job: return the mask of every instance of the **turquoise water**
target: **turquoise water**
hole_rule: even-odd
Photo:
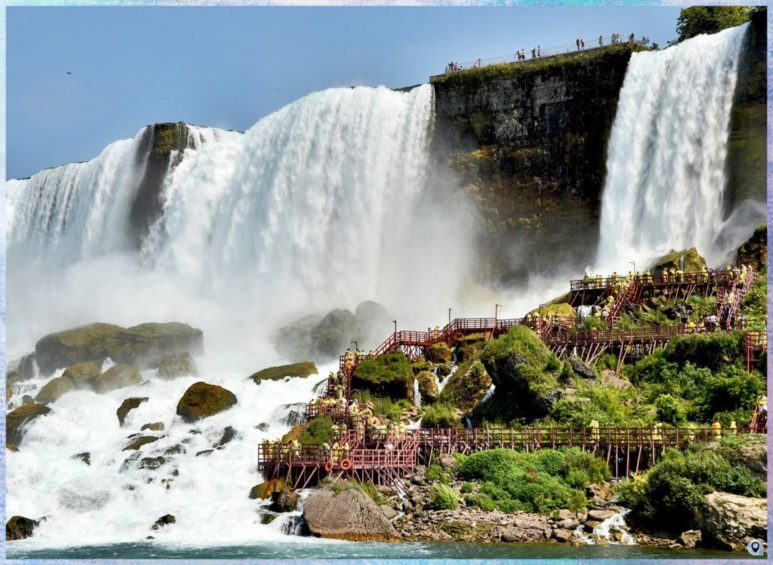
[[[23,548],[25,542],[7,543],[7,559],[241,559],[493,559],[698,559],[734,559],[751,558],[748,554],[703,550],[668,550],[618,545],[576,547],[556,544],[478,544],[456,543],[399,543],[395,544],[330,542],[318,540],[304,540],[304,542],[288,542],[201,548],[168,546],[155,543],[139,543],[48,549]]]

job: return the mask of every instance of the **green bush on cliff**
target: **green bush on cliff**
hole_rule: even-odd
[[[729,460],[716,450],[704,445],[695,445],[683,453],[675,450],[668,450],[662,460],[644,474],[622,482],[614,489],[622,504],[631,509],[634,518],[646,524],[675,533],[696,527],[696,517],[703,505],[705,495],[715,491],[722,491],[745,496],[760,497],[766,496],[767,489],[765,481],[752,475],[748,468],[741,466],[733,466]]]
[[[656,416],[658,421],[676,426],[683,424],[686,420],[686,412],[683,402],[679,399],[669,394],[665,394],[655,399]]]
[[[741,25],[750,20],[752,8],[748,6],[695,6],[681,10],[677,22],[677,28],[680,42],[700,34],[709,34],[716,33],[724,29]]]
[[[579,385],[573,396],[561,398],[552,404],[549,413],[550,420],[556,423],[580,428],[588,426],[593,419],[603,425],[649,425],[651,421],[650,413],[642,405],[644,400],[636,389],[618,389],[596,383]]]
[[[370,401],[373,406],[373,414],[384,416],[393,421],[399,421],[404,411],[409,409],[413,406],[410,402],[404,399],[394,400],[388,397],[377,396],[368,391],[357,391],[352,394],[352,398],[360,404]]]
[[[748,329],[762,331],[766,331],[767,315],[767,267],[760,272],[758,280],[754,282],[745,296],[742,305],[742,311],[746,317]]]
[[[352,387],[356,389],[362,389],[370,391],[378,396],[388,396],[395,400],[400,399],[413,399],[413,384],[414,374],[412,365],[406,356],[402,352],[385,354],[373,359],[366,359],[359,363],[352,379]]]
[[[421,426],[427,428],[433,427],[444,428],[460,427],[461,423],[454,406],[446,403],[438,402],[434,404],[426,407],[425,406],[422,417]]]

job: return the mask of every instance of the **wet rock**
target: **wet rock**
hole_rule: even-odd
[[[158,376],[164,378],[173,378],[183,376],[197,376],[197,368],[190,352],[183,352],[167,355],[158,361]]]
[[[37,342],[35,350],[35,357],[42,374],[49,374],[57,368],[70,366],[79,363],[91,361],[100,363],[108,357],[121,364],[132,364],[141,368],[155,368],[159,359],[168,354],[188,351],[196,353],[202,350],[203,336],[201,331],[186,324],[172,323],[148,323],[126,328],[110,324],[96,323],[48,335]]]
[[[557,524],[559,528],[569,530],[573,530],[579,525],[579,521],[572,517],[559,521]]]
[[[163,422],[156,422],[150,423],[145,424],[141,427],[141,431],[149,430],[152,431],[164,431],[165,427]]]
[[[252,499],[265,499],[272,495],[275,492],[280,492],[286,489],[285,480],[279,479],[277,480],[272,480],[266,481],[254,486],[250,491],[249,498]]]
[[[708,540],[737,551],[744,551],[749,540],[756,539],[767,539],[767,501],[763,498],[754,498],[721,492],[714,492],[706,496],[703,510],[699,521],[700,529],[705,535]]]
[[[255,373],[249,377],[258,385],[264,380],[280,380],[286,377],[297,377],[304,378],[317,373],[318,371],[316,366],[312,361],[303,362],[266,368]]]
[[[689,530],[682,533],[679,537],[679,543],[687,549],[691,549],[695,548],[697,544],[701,542],[702,534],[700,530]]]
[[[433,374],[428,371],[421,371],[416,377],[419,384],[419,392],[421,397],[422,403],[427,404],[433,403],[438,399],[439,393],[437,383]]]
[[[148,457],[140,459],[139,468],[144,469],[153,470],[157,469],[166,463],[166,459],[161,456],[156,457]]]
[[[227,444],[233,440],[236,436],[236,431],[231,426],[227,426],[224,430],[220,438],[213,448],[217,449],[221,449]]]
[[[91,456],[89,452],[81,452],[83,453],[79,453],[72,456],[73,459],[78,459],[85,463],[85,464],[90,466]]]
[[[36,396],[35,401],[39,403],[48,404],[55,402],[59,398],[68,392],[75,390],[75,385],[69,377],[62,376],[52,379],[41,388],[40,392]]]
[[[127,446],[122,451],[133,450],[138,450],[144,445],[158,441],[159,437],[153,436],[140,436]]]
[[[573,536],[573,531],[568,529],[564,529],[558,528],[553,533],[553,537],[558,541],[564,543],[569,541]]]
[[[47,414],[52,410],[42,404],[33,403],[22,406],[7,414],[6,419],[6,446],[12,445],[17,447],[21,444],[25,431],[26,426],[33,420],[38,417]]]
[[[596,375],[592,368],[575,357],[570,357],[568,362],[572,370],[578,375],[584,378],[589,379],[595,379]]]
[[[261,423],[256,426],[256,428],[260,431],[264,431],[262,432],[268,431],[268,430],[270,426],[268,423]]]
[[[108,341],[124,329],[119,326],[101,323],[96,323],[44,336],[38,341],[35,348],[35,358],[42,374],[51,374],[56,368],[65,367],[84,362],[93,361],[101,362],[109,356],[108,349]]]
[[[185,448],[181,444],[177,444],[164,449],[164,455],[168,455],[185,454],[186,452]]]
[[[112,367],[103,373],[93,381],[94,391],[100,394],[114,390],[131,386],[142,383],[143,379],[138,369],[132,365],[124,364],[120,364]]]
[[[604,521],[610,518],[615,515],[615,512],[611,510],[606,510],[596,509],[594,510],[590,510],[587,515],[589,520],[593,520]]]
[[[22,405],[24,406],[32,404],[35,402],[32,396],[28,395],[24,395],[22,398]]]
[[[694,272],[700,271],[707,268],[707,264],[704,258],[700,256],[695,247],[678,251],[672,251],[656,260],[650,265],[648,269],[653,274],[658,275],[670,269]]]
[[[21,380],[28,380],[35,377],[36,369],[35,365],[36,365],[35,355],[34,352],[23,356],[14,364],[8,367],[12,372],[18,374]]]
[[[260,518],[260,523],[264,525],[266,525],[270,524],[277,518],[276,514],[264,512],[265,513],[261,513]]]
[[[232,392],[222,387],[206,383],[200,381],[192,385],[186,391],[178,403],[176,413],[182,417],[186,422],[193,422],[198,420],[218,413],[228,409],[237,403],[237,398]]]
[[[292,404],[285,404],[280,407],[281,410],[286,411],[286,413],[280,420],[281,423],[292,427],[305,422],[305,413],[306,403],[294,403]]]
[[[38,526],[39,522],[22,516],[12,516],[6,524],[6,541],[19,540],[28,538],[32,536],[34,529]]]
[[[195,455],[196,457],[203,456],[208,456],[212,454],[214,450],[212,449],[206,449],[208,450],[203,450],[196,453]]]
[[[176,523],[176,519],[174,515],[168,514],[157,519],[151,528],[153,530],[158,530],[168,525]]]
[[[80,390],[93,388],[93,384],[95,380],[101,373],[101,364],[94,362],[83,362],[71,366],[66,369],[62,376],[70,378],[75,386],[75,388]]]
[[[119,422],[119,425],[123,426],[126,417],[129,412],[134,409],[138,407],[143,403],[149,400],[149,397],[133,397],[125,399],[117,410],[116,414]]]
[[[288,485],[284,485],[280,491],[274,492],[271,496],[271,504],[269,508],[271,511],[279,513],[292,512],[297,508],[298,496]]]
[[[395,541],[400,539],[400,535],[381,510],[372,500],[354,488],[335,493],[328,487],[314,492],[305,500],[303,515],[309,529],[313,535],[329,538],[357,541]]]

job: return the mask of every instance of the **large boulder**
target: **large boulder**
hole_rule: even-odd
[[[199,381],[190,386],[183,395],[177,405],[176,413],[182,417],[186,422],[193,422],[214,415],[231,407],[237,403],[237,398],[232,392],[222,387]]]
[[[430,360],[435,363],[449,363],[452,359],[452,352],[449,346],[444,341],[431,345],[428,352]]]
[[[185,351],[168,355],[159,360],[158,365],[158,375],[163,378],[173,378],[181,376],[197,376],[197,368],[190,352]]]
[[[707,264],[704,258],[700,255],[695,247],[679,251],[672,251],[656,260],[649,266],[649,271],[654,274],[660,274],[670,269],[692,272],[701,271],[707,268]]]
[[[316,365],[312,362],[307,361],[291,364],[271,367],[258,371],[249,377],[258,385],[264,380],[278,380],[287,377],[299,377],[304,378],[309,376],[318,372]]]
[[[116,363],[130,363],[142,368],[155,368],[164,356],[175,353],[190,352],[196,354],[201,353],[203,349],[203,334],[201,330],[182,323],[174,322],[167,323],[147,323],[134,326],[113,335],[109,342],[109,355]]]
[[[201,331],[186,324],[171,322],[169,323],[150,323],[134,326],[126,329],[112,324],[96,323],[48,335],[37,342],[35,349],[35,358],[42,373],[49,374],[58,368],[89,361],[100,363],[108,357],[118,363],[133,364],[141,368],[157,368],[160,359],[169,354],[188,351],[196,353],[201,352],[203,345],[203,335]]]
[[[35,357],[40,371],[44,374],[50,374],[57,368],[70,366],[81,362],[92,361],[100,362],[109,356],[108,352],[110,339],[115,335],[123,330],[120,326],[102,323],[96,323],[48,335],[40,339],[35,345]]]
[[[140,406],[144,402],[148,401],[149,397],[132,397],[124,400],[117,410],[117,416],[120,426],[123,426],[126,417],[130,411]]]
[[[76,389],[88,389],[93,388],[94,381],[101,375],[101,364],[91,361],[76,364],[71,366],[66,369],[62,376],[67,377],[71,379]]]
[[[454,406],[466,412],[472,409],[482,401],[492,384],[492,380],[483,365],[478,362],[462,364],[453,375],[449,377],[439,397],[440,401]]]
[[[28,380],[35,377],[35,352],[23,356],[14,362],[9,363],[8,368],[10,371],[18,373],[20,377],[20,380]]]
[[[767,225],[763,224],[758,227],[746,242],[741,245],[737,251],[736,259],[738,264],[752,266],[758,271],[767,265]]]
[[[49,408],[42,404],[32,403],[20,407],[7,414],[6,419],[6,446],[19,446],[23,438],[27,424],[34,419],[51,411]]]
[[[103,393],[122,388],[139,384],[144,381],[138,369],[132,365],[124,364],[120,364],[112,367],[96,378],[93,382],[94,390],[99,393]]]
[[[705,503],[699,521],[701,531],[705,534],[709,541],[739,552],[745,550],[747,543],[753,539],[767,539],[767,500],[763,498],[753,498],[721,492],[714,492],[706,496]]]
[[[365,359],[359,363],[352,378],[351,388],[357,390],[367,390],[377,396],[388,396],[394,400],[405,399],[412,400],[414,392],[413,386],[414,378],[413,368],[404,353],[396,352],[382,355],[375,359]]]
[[[422,403],[428,404],[433,403],[438,399],[439,393],[437,383],[433,374],[428,371],[421,371],[416,377],[419,387],[419,391]]]
[[[545,416],[553,402],[561,397],[559,380],[562,364],[548,349],[532,330],[524,326],[519,325],[511,328],[507,334],[489,342],[481,353],[481,360],[496,387],[494,403],[506,408],[508,413],[502,416],[536,418]]]
[[[278,513],[291,512],[296,509],[298,501],[298,494],[289,487],[291,486],[285,484],[281,489],[272,493],[271,498],[270,510]]]
[[[6,525],[6,541],[19,540],[28,538],[32,536],[34,529],[38,526],[39,522],[22,516],[13,516],[8,521]]]
[[[311,337],[312,345],[316,353],[324,358],[336,358],[349,346],[351,341],[356,338],[357,320],[354,314],[348,310],[342,309],[337,309],[328,313],[312,330]]]
[[[35,402],[46,404],[54,402],[60,397],[76,388],[72,380],[68,377],[64,376],[60,376],[51,380],[43,386],[35,398]]]
[[[309,529],[314,536],[354,541],[399,541],[400,535],[378,506],[372,500],[354,487],[336,493],[327,487],[313,492],[304,502],[303,516]]]

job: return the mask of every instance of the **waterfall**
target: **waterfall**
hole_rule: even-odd
[[[293,315],[338,307],[350,307],[367,298],[398,305],[417,319],[454,296],[467,270],[466,250],[472,240],[458,214],[447,211],[432,191],[448,191],[433,173],[429,152],[432,123],[432,86],[425,85],[404,93],[384,88],[339,88],[313,93],[260,120],[244,133],[190,127],[187,148],[174,155],[158,186],[159,209],[137,241],[132,232],[131,218],[149,151],[147,128],[133,139],[112,143],[94,160],[43,171],[29,179],[9,181],[6,206],[8,221],[9,294],[15,298],[9,309],[10,344],[22,353],[45,333],[100,319],[123,324],[183,318],[207,331],[217,321],[223,331],[252,337],[269,324],[280,325]],[[400,317],[409,325],[408,313]]]
[[[721,261],[731,248],[724,249],[717,245],[717,238],[723,228],[723,204],[729,124],[741,53],[749,25],[745,25],[710,35],[702,35],[661,51],[634,53],[628,65],[608,146],[607,171],[603,196],[600,240],[596,265],[603,270],[629,270],[629,262],[634,260],[640,265],[673,249],[679,250],[695,246],[710,262]]]

